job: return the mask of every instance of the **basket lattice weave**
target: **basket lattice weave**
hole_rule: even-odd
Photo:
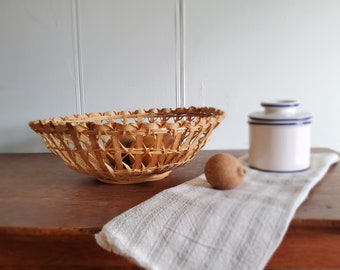
[[[144,110],[97,113],[81,114],[62,117],[57,117],[45,120],[38,120],[29,122],[30,127],[42,137],[48,149],[62,159],[67,166],[79,172],[96,178],[101,181],[109,183],[135,183],[158,180],[164,178],[175,168],[191,160],[210,138],[212,132],[223,119],[225,115],[223,111],[209,107],[198,108],[197,107],[171,109],[169,108]]]

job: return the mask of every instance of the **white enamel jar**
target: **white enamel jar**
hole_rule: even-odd
[[[293,100],[279,100],[271,102],[262,102],[260,106],[264,107],[264,111],[255,112],[249,115],[249,163],[250,167],[260,170],[274,172],[297,172],[307,170],[310,166],[310,142],[311,124],[312,116],[308,113],[298,111],[299,103]]]

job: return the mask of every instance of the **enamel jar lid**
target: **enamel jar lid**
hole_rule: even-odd
[[[299,111],[298,108],[301,105],[296,100],[277,100],[279,101],[264,102],[260,103],[264,110],[250,114],[248,119],[249,127],[249,163],[251,167],[256,169],[273,172],[295,172],[307,170],[310,165],[310,129],[312,118],[310,113]]]

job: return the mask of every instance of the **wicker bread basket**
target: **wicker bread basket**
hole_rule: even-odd
[[[206,143],[215,127],[222,121],[225,115],[223,111],[214,108],[202,107],[204,108],[189,107],[191,108],[137,110],[133,112],[127,111],[83,114],[33,121],[29,122],[30,127],[42,137],[48,149],[62,159],[67,166],[81,173],[94,177],[103,182],[121,184],[128,184],[159,180],[170,174],[171,170],[191,160],[195,155]]]

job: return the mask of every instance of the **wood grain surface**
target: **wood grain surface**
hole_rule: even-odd
[[[11,269],[122,269],[139,269],[135,265],[124,258],[105,251],[96,244],[93,234],[100,230],[103,225],[114,217],[151,197],[164,189],[180,184],[203,173],[204,163],[215,153],[226,152],[238,156],[245,154],[244,150],[200,151],[193,161],[175,170],[165,179],[155,182],[130,185],[112,185],[102,183],[92,178],[79,174],[65,166],[57,157],[51,154],[0,154],[0,268]],[[331,167],[327,175],[311,192],[309,196],[298,210],[282,243],[268,264],[266,269],[340,269],[340,165],[337,164]],[[332,151],[328,149],[314,149],[313,151]]]

